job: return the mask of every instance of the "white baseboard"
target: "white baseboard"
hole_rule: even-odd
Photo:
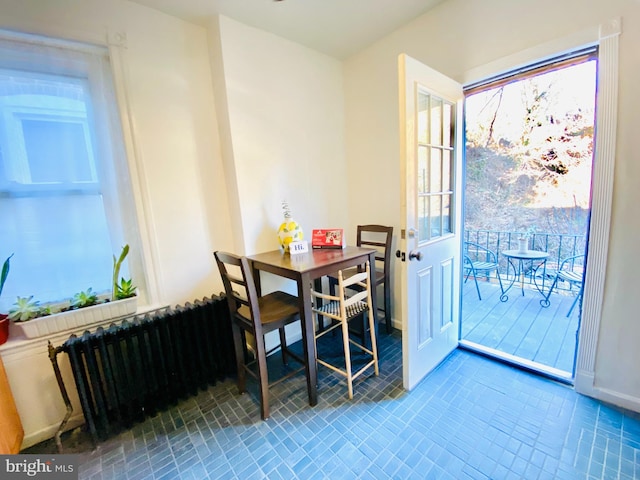
[[[636,397],[609,389],[596,386],[594,374],[590,372],[582,372],[578,371],[575,376],[574,389],[579,393],[607,403],[633,411],[640,412],[640,398]]]
[[[58,422],[57,424],[51,425],[38,431],[30,433],[23,438],[21,450],[23,450],[46,440],[52,439],[55,435],[60,425]],[[71,417],[65,426],[65,431],[71,430],[83,424],[84,424],[84,417],[82,412]]]

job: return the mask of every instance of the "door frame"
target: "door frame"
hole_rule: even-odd
[[[634,409],[640,407],[636,401],[599,388],[595,384],[596,355],[602,310],[609,244],[617,131],[618,82],[619,72],[618,63],[619,37],[622,32],[621,21],[619,17],[592,28],[486,64],[479,68],[466,72],[462,84],[466,85],[511,69],[515,66],[527,64],[596,43],[599,47],[598,62],[598,94],[596,106],[596,124],[592,189],[592,215],[587,243],[589,246],[587,260],[589,267],[584,280],[583,309],[579,333],[577,358],[575,368],[574,387],[577,392],[599,399]]]

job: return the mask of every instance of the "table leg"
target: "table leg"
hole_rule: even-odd
[[[507,296],[508,291],[512,288],[520,275],[522,266],[520,261],[517,269],[511,258],[508,258],[507,274],[508,276],[508,270],[509,264],[513,268],[514,272],[513,278],[508,286],[503,291],[500,297],[501,302],[506,302],[508,299],[508,294]],[[524,296],[524,290],[523,293]]]
[[[524,298],[524,277],[525,273],[524,266],[524,260],[520,259],[519,260],[518,275],[520,279],[521,287],[521,294]]]
[[[534,267],[534,262],[538,259],[517,259],[518,265],[517,267],[511,258],[508,258],[507,273],[508,276],[509,265],[514,271],[514,275],[510,283],[502,292],[500,299],[503,303],[508,300],[508,292],[518,280],[520,283],[522,296],[524,296],[524,284],[526,272],[525,273],[524,262],[527,261],[531,262],[531,268],[530,273],[534,286],[544,298],[541,302],[542,307],[548,306],[548,296],[544,292],[544,282],[542,289],[538,284],[536,278],[537,272],[541,266],[546,263],[546,259],[544,259]]]
[[[300,304],[302,341],[303,342],[304,356],[306,360],[307,385],[309,400],[309,404],[314,407],[317,403],[317,373],[314,320],[311,304],[311,295],[310,291],[311,285],[311,280],[309,274],[303,274],[298,284],[298,296]]]

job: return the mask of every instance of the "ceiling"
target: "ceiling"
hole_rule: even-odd
[[[203,24],[213,15],[220,14],[240,22],[275,34],[336,58],[344,59],[366,47],[422,14],[445,0],[231,0],[130,0],[197,24]]]

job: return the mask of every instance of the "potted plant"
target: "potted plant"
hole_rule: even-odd
[[[92,291],[92,288],[88,288],[86,291],[82,291],[75,294],[72,300],[70,308],[76,309],[83,308],[95,305],[99,303],[98,295]]]
[[[8,319],[17,322],[22,322],[51,314],[51,311],[49,307],[41,306],[39,301],[33,300],[33,296],[28,297],[18,297],[12,309],[9,310]]]
[[[119,284],[118,282],[119,272],[122,263],[125,259],[129,252],[129,245],[125,244],[118,259],[117,260],[114,254],[113,259],[112,291],[112,300],[117,300],[135,297],[137,287],[133,285],[131,279],[127,280],[122,277]]]
[[[11,312],[10,317],[14,322],[19,332],[28,338],[35,338],[45,335],[53,334],[61,331],[82,328],[101,322],[130,315],[136,311],[136,288],[131,279],[121,278],[118,283],[120,268],[129,251],[129,246],[125,244],[118,258],[113,256],[112,290],[99,294],[91,288],[78,292],[71,299],[66,302],[42,306],[31,297],[19,298]]]
[[[9,324],[10,322],[7,314],[0,313],[0,345],[6,342],[8,338],[9,330]],[[2,268],[0,275],[0,296],[1,296],[5,283],[9,273],[10,267],[10,260],[13,255],[12,253],[4,262]]]

